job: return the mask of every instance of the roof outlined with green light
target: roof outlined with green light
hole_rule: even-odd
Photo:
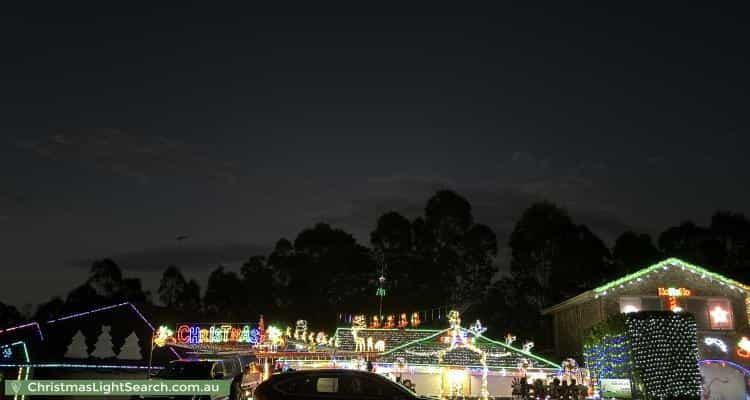
[[[677,258],[669,258],[664,260],[590,290],[543,310],[542,314],[548,314],[572,304],[576,304],[603,296],[607,296],[608,292],[623,288],[627,285],[642,281],[649,278],[652,273],[674,269],[678,269],[718,283],[729,288],[746,294],[750,294],[750,286],[699,266],[684,261]]]
[[[677,267],[682,269],[720,282],[721,283],[740,289],[746,292],[750,292],[750,286],[744,284],[696,265],[691,264],[676,258],[670,258],[655,264],[593,289],[597,293],[604,293],[608,290],[618,287],[633,280],[636,280],[660,269],[666,269],[672,267]]]

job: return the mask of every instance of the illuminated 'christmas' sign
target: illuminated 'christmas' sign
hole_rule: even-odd
[[[263,333],[260,329],[254,328],[249,325],[243,325],[227,324],[204,326],[201,325],[179,324],[175,336],[177,343],[194,344],[206,344],[210,343],[219,344],[226,343],[255,345],[260,343]]]

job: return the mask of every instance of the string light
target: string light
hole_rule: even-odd
[[[667,271],[668,268],[677,267],[682,270],[690,272],[710,281],[716,280],[721,284],[745,293],[750,293],[750,286],[749,286],[703,268],[686,262],[676,258],[670,258],[623,277],[593,289],[596,297],[605,296],[609,290],[614,290],[625,284],[631,284],[634,282],[640,282],[650,274],[659,271]]]
[[[701,378],[698,366],[697,325],[693,316],[685,313],[641,312],[637,313],[618,315],[592,330],[584,347],[584,354],[587,365],[593,373],[594,382],[597,387],[599,379],[631,379],[635,390],[650,399],[687,398],[699,398],[701,393]],[[605,333],[597,335],[602,329]]]

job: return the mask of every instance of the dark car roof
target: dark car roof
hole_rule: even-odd
[[[212,362],[223,361],[222,359],[208,358],[190,358],[188,359],[180,359],[171,361],[171,363],[204,363]]]
[[[295,377],[303,377],[309,375],[333,374],[355,376],[353,375],[373,377],[387,381],[400,388],[405,394],[409,394],[414,398],[420,398],[414,393],[397,383],[391,381],[379,374],[365,371],[339,368],[337,369],[332,368],[328,369],[298,370],[288,372],[278,373],[273,375],[259,385],[257,390],[265,390],[277,383],[279,383]]]
[[[341,368],[323,368],[325,369],[302,370],[298,370],[272,375],[275,376],[297,376],[311,374],[331,373],[359,375],[380,376],[380,375],[371,372]]]

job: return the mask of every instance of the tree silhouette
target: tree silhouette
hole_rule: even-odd
[[[702,265],[711,266],[715,269],[719,269],[724,265],[723,260],[724,251],[722,244],[709,228],[698,226],[692,222],[687,221],[677,226],[669,228],[660,234],[658,241],[660,250],[668,257],[677,257],[686,261]],[[727,272],[722,270],[716,272]]]
[[[113,298],[120,290],[122,282],[122,273],[120,269],[114,261],[110,259],[103,259],[94,262],[90,270],[90,276],[87,282],[96,293],[104,298]]]
[[[162,303],[167,307],[177,309],[180,305],[182,296],[183,296],[186,289],[187,283],[184,277],[178,268],[174,265],[170,265],[165,270],[162,276],[158,290],[159,298]]]
[[[618,274],[622,275],[631,273],[660,261],[663,257],[661,253],[653,243],[651,237],[647,234],[638,234],[631,231],[627,231],[620,235],[615,242],[612,253]]]
[[[549,202],[542,202],[534,204],[525,210],[510,236],[511,258],[511,274],[518,284],[539,308],[543,308],[600,284],[607,278],[614,275],[609,249],[596,235],[583,225],[575,225],[565,210]]]
[[[715,238],[719,242],[723,255],[723,260],[722,265],[718,267],[736,278],[744,282],[750,281],[750,220],[742,214],[725,211],[719,211],[712,216],[710,228]]]
[[[225,271],[224,266],[219,266],[210,274],[207,285],[204,301],[205,310],[209,317],[216,317],[221,316],[222,318],[240,320],[248,314],[245,305],[241,300],[244,288],[241,281],[235,272],[231,271]]]
[[[15,324],[23,320],[23,318],[20,312],[13,306],[0,303],[0,327],[3,327]]]
[[[262,314],[273,315],[277,308],[275,301],[275,286],[273,270],[267,265],[265,257],[261,256],[253,256],[241,266],[241,276],[243,284],[245,288],[244,292],[246,296],[248,307],[253,310],[255,314]]]

